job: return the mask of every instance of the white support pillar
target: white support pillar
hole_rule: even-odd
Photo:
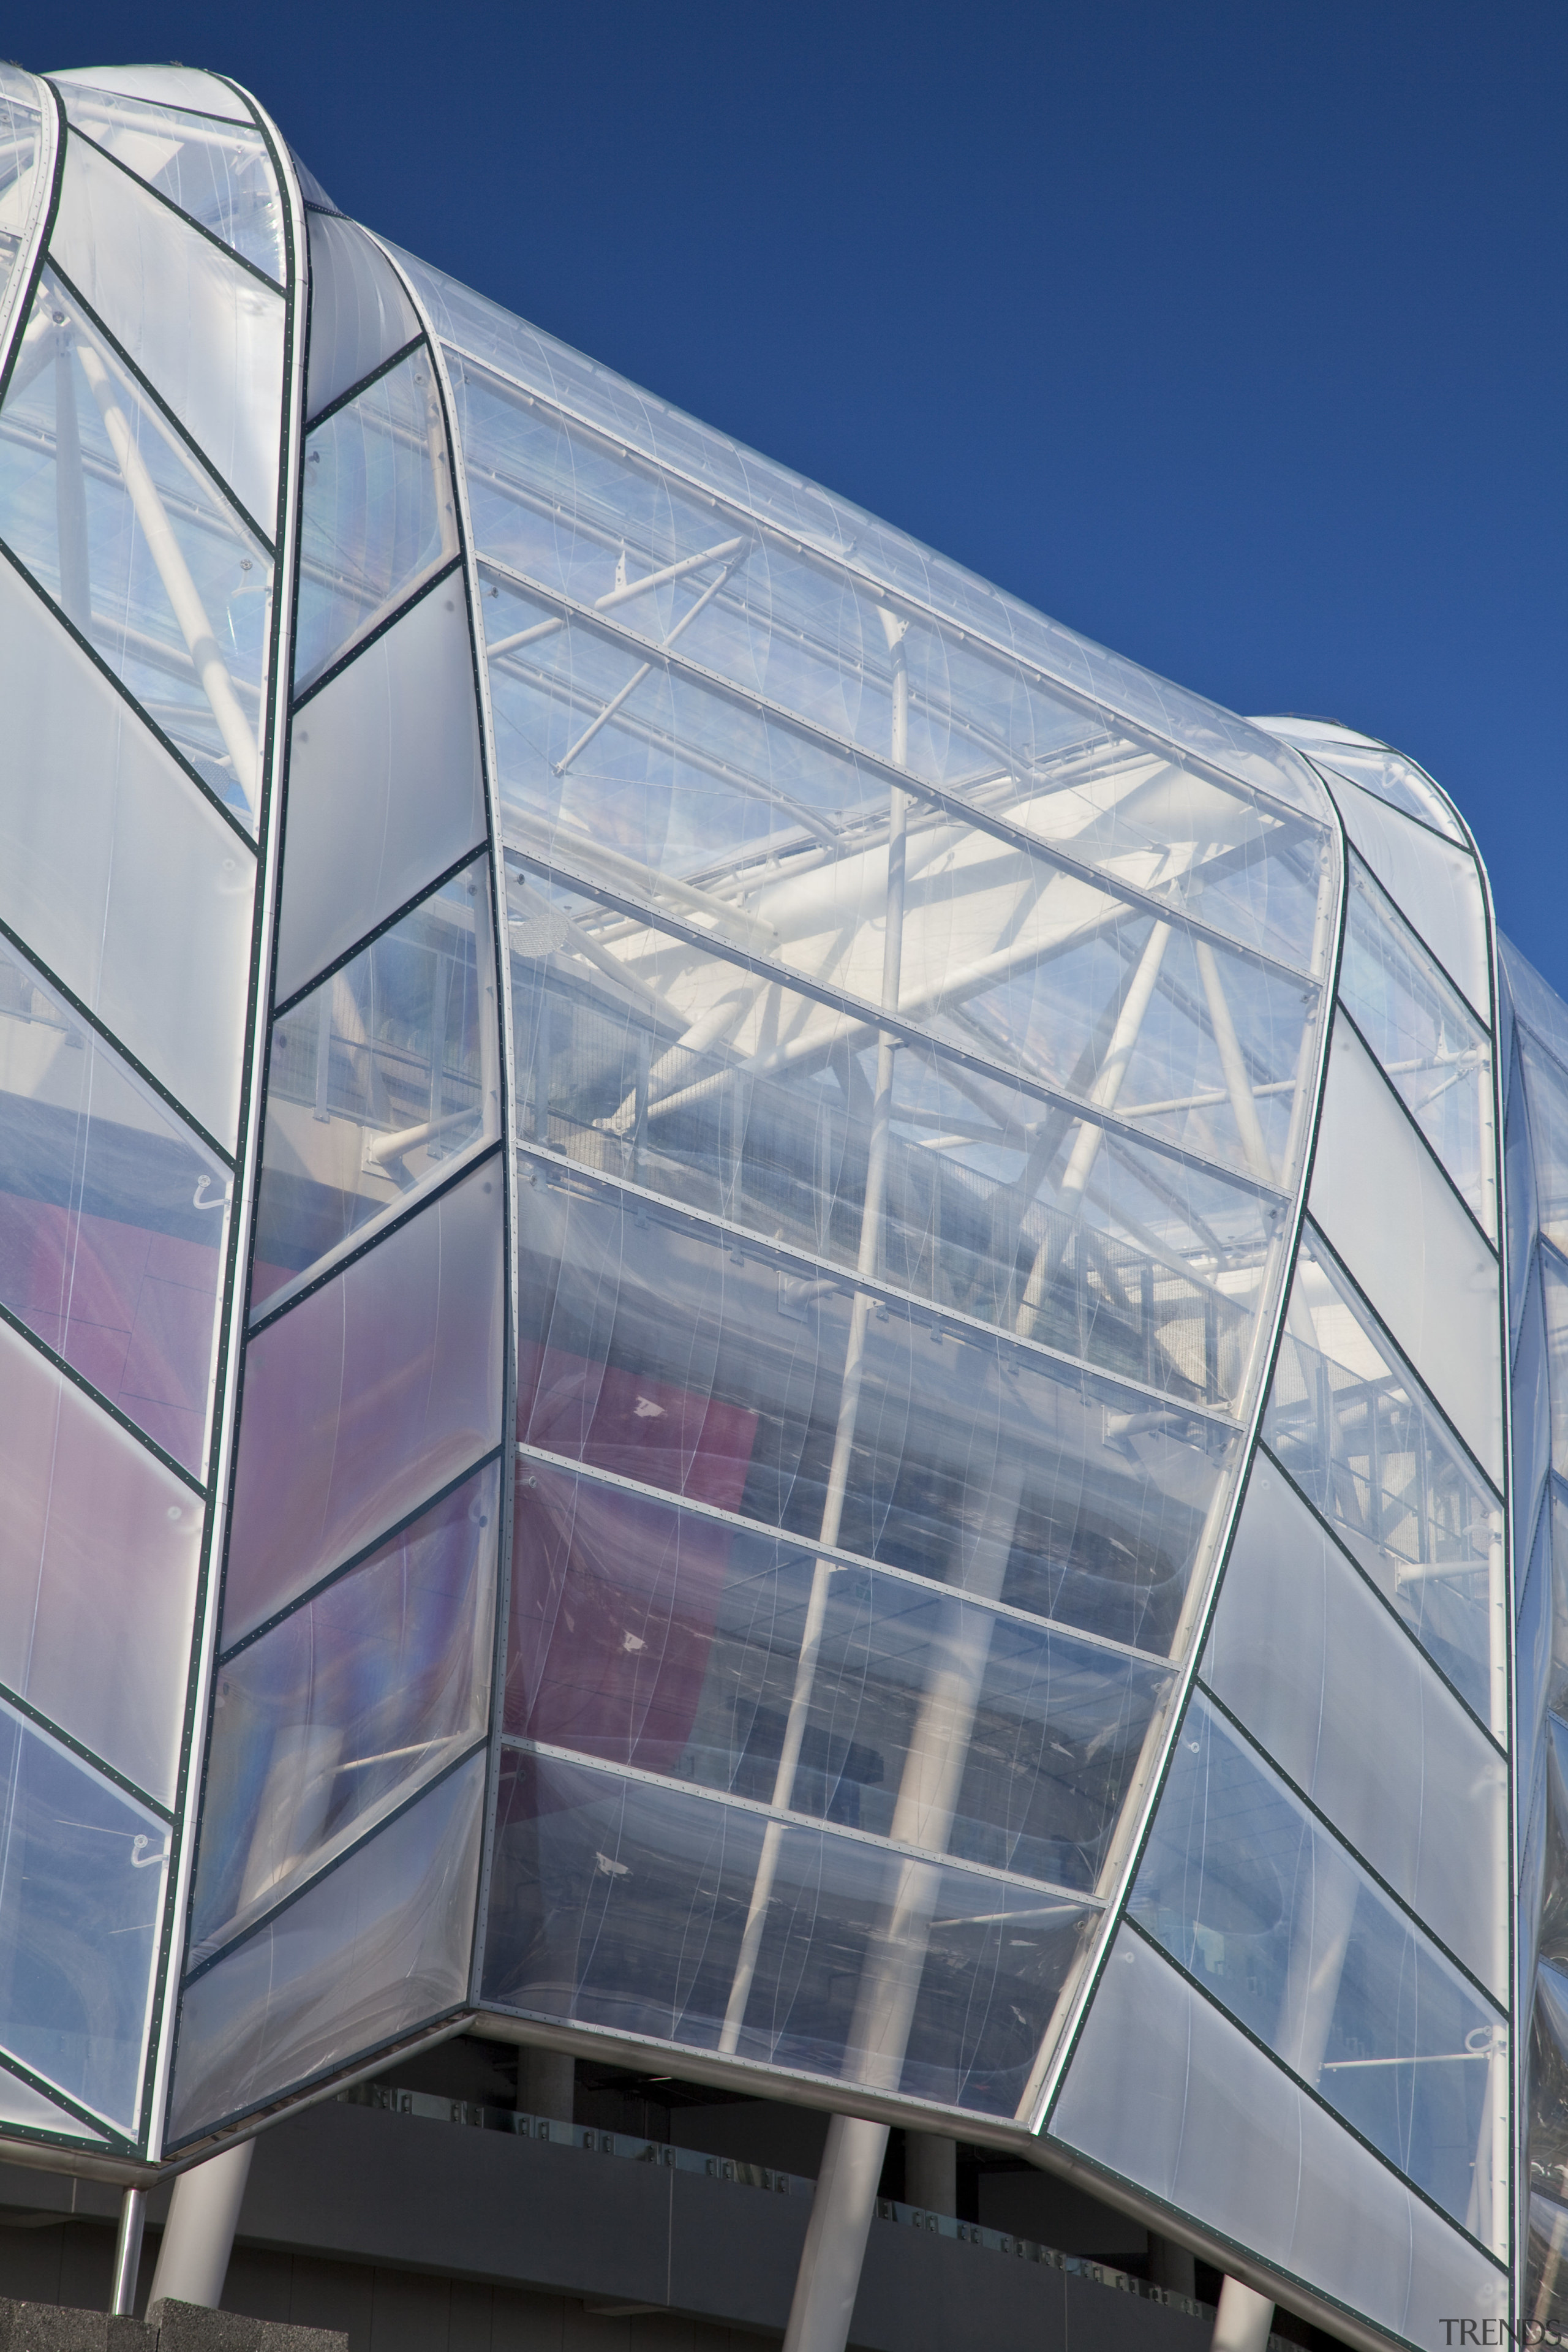
[[[1272,2325],[1275,2305],[1269,2299],[1228,2274],[1223,2283],[1212,2342],[1213,2352],[1265,2352]]]
[[[129,2188],[123,2191],[117,2235],[110,2310],[112,2315],[132,2315],[134,2312],[145,2217],[145,2190]]]
[[[213,2308],[219,2306],[255,2142],[247,2139],[182,2174],[177,2179],[150,2292],[149,2306],[167,2298]]]
[[[784,2352],[845,2352],[888,2139],[888,2126],[836,2113],[831,2118],[784,2338]]]

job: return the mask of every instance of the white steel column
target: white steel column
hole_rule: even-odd
[[[178,2177],[150,2292],[149,2307],[166,2297],[212,2308],[219,2306],[255,2144],[247,2140],[206,2160]]]
[[[110,2309],[112,2315],[133,2315],[142,2244],[145,2215],[145,2190],[129,2188],[123,2191],[118,2226]]]
[[[1269,2299],[1228,2274],[1223,2282],[1212,2342],[1213,2352],[1265,2352],[1272,2326],[1275,2306]]]
[[[888,2126],[836,2113],[830,2122],[785,2336],[783,2352],[845,2352],[888,2138]]]

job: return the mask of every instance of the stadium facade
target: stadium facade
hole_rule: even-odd
[[[0,2158],[127,2192],[223,2179],[256,2135],[459,2037],[831,2116],[795,2299],[794,2341],[843,2345],[889,2142],[1021,2158],[1169,2249],[1281,2309],[1358,2345],[1438,2344],[1445,2323],[1568,2318],[1568,1009],[1496,934],[1485,871],[1461,815],[1412,761],[1336,723],[1236,718],[1083,640],[861,512],[651,398],[342,217],[245,92],[177,67],[33,76],[0,67],[0,1723],[7,1797],[0,1884]]]

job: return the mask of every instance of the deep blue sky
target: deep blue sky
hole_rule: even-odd
[[[1070,624],[1240,710],[1331,714],[1409,749],[1460,799],[1489,859],[1503,926],[1568,994],[1568,772],[1563,738],[1568,10],[1562,0],[1384,0],[947,6],[475,5],[447,9],[271,0],[242,9],[155,0],[132,7],[16,0],[3,37],[29,67],[169,58],[226,69],[253,89],[343,208],[632,377],[873,509]]]

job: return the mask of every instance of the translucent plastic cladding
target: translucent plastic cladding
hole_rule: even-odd
[[[0,766],[0,919],[221,1144],[232,1150],[237,1129],[255,868],[250,846],[196,787],[11,564],[0,559],[0,702],[7,715],[7,757]],[[47,794],[34,788],[40,776],[51,780]]]
[[[311,210],[307,217],[310,273],[310,326],[306,405],[307,417],[312,420],[419,336],[419,324],[400,278],[365,231],[345,219]]]
[[[1415,762],[1386,744],[1325,721],[1272,717],[1255,722],[1280,740],[1303,749],[1319,767],[1331,770],[1333,777],[1352,781],[1388,804],[1463,845],[1467,836],[1446,794]]]
[[[1412,2344],[1434,2344],[1444,2316],[1504,2317],[1510,2302],[1507,2273],[1449,2225],[1304,2092],[1287,2081],[1263,2052],[1131,1928],[1121,1928],[1049,2129],[1053,2136],[1154,2198]]]
[[[174,2143],[228,2116],[241,2114],[460,2006],[467,1993],[480,1841],[485,1759],[479,1753],[189,1983],[182,1999],[170,2126]]]
[[[43,142],[43,89],[31,76],[8,64],[0,64],[0,327],[4,324],[11,279],[40,197],[38,168]]]
[[[481,857],[289,1009],[273,1027],[251,1289],[253,1312],[279,1304],[359,1235],[404,1210],[499,1132],[495,1037],[493,934],[487,862]]]
[[[0,417],[0,532],[76,629],[216,795],[254,833],[259,795],[260,735],[274,582],[269,551],[61,279],[46,269],[39,283]]]
[[[86,138],[71,136],[51,244],[50,257],[137,366],[257,526],[268,535],[275,529],[284,345],[284,299],[280,291],[176,213]]]
[[[254,125],[216,121],[207,113],[153,102],[127,93],[61,77],[61,92],[70,126],[280,287],[285,276],[282,205],[264,141]]]
[[[1478,1013],[1487,1016],[1490,1002],[1490,953],[1484,899],[1473,856],[1393,810],[1353,784],[1341,784],[1337,796],[1351,843]]]

